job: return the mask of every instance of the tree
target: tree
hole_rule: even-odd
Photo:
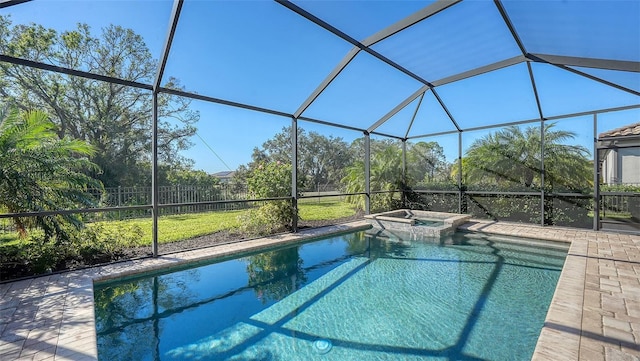
[[[524,130],[516,126],[511,126],[474,141],[463,160],[465,182],[490,183],[501,185],[518,184],[526,188],[541,187],[541,140],[539,127],[529,127]],[[578,145],[570,145],[565,142],[575,137],[575,133],[566,131],[552,129],[556,125],[552,123],[544,125],[544,139],[545,185],[551,187],[561,187],[567,189],[582,189],[591,183],[591,172],[588,157],[589,153],[586,148]]]
[[[349,164],[351,160],[347,144],[339,137],[335,138],[332,136],[327,137],[315,132],[310,132],[302,148],[303,152],[299,155],[300,159],[300,169],[303,176],[310,184],[314,190],[319,191],[321,187],[333,184],[338,184],[343,176],[345,166]]]
[[[410,143],[407,144],[407,172],[409,183],[429,183],[446,180],[449,176],[446,172],[447,166],[446,160],[443,149],[437,142],[419,142],[414,144]]]
[[[372,148],[370,166],[370,189],[373,191],[390,191],[399,189],[403,186],[402,173],[402,153],[401,149],[396,142],[384,142],[372,142],[371,147]],[[358,160],[346,169],[346,174],[342,181],[347,193],[359,193],[364,192],[365,188],[364,160]],[[393,203],[393,193],[383,193],[374,198],[376,201],[372,202],[371,209],[382,209],[387,208]],[[360,209],[364,209],[364,199],[361,195],[347,196],[347,201],[355,205]]]
[[[259,206],[240,216],[243,231],[248,234],[261,236],[288,229],[292,229],[294,217],[297,219],[298,216],[290,199],[278,199],[264,202]],[[247,172],[247,185],[250,198],[257,199],[278,198],[291,197],[291,181],[292,177],[290,164],[275,162],[264,162],[256,165]]]
[[[19,112],[15,109],[3,111],[0,115],[0,206],[10,213],[47,211],[90,207],[95,205],[97,200],[89,195],[86,191],[88,187],[101,188],[100,182],[86,175],[86,171],[97,171],[97,166],[88,159],[94,154],[93,148],[85,142],[60,137],[54,132],[55,126],[42,111]],[[55,236],[58,241],[67,239],[68,235],[65,229],[65,224],[69,223],[78,227],[83,224],[76,214],[60,214],[28,218],[14,217],[16,228],[21,237],[26,237],[29,226],[36,226],[42,228],[47,239]]]
[[[299,127],[297,136],[298,142],[298,184],[300,188],[317,190],[324,186],[339,183],[344,174],[344,168],[351,162],[351,155],[347,143],[340,137],[326,136],[312,131],[307,134],[305,130]],[[255,166],[267,162],[278,162],[285,164],[291,164],[291,127],[283,127],[282,131],[262,144],[261,148],[255,147],[252,154],[252,162],[248,165],[239,167],[235,177],[237,181],[245,181],[249,171],[253,170]]]
[[[303,262],[299,255],[299,250],[297,246],[289,248],[257,254],[247,258],[247,264],[248,284],[252,286],[262,303],[266,303],[270,301],[279,301],[297,290],[308,280],[305,271],[302,267]]]
[[[202,170],[194,170],[188,167],[162,167],[160,174],[159,184],[169,186],[176,185],[195,186],[205,188],[212,188],[220,184],[220,179]]]
[[[401,142],[393,139],[386,138],[384,139],[370,139],[370,154],[373,155],[379,152],[384,151],[384,149],[391,146],[396,147],[399,151],[401,148]],[[351,154],[351,157],[355,160],[363,160],[365,155],[364,142],[364,137],[354,139],[349,146],[349,150]]]
[[[46,109],[56,126],[55,130],[60,138],[68,137],[90,143],[95,150],[92,160],[101,167],[102,173],[95,175],[107,186],[122,186],[140,185],[142,181],[149,183],[150,176],[144,173],[145,164],[150,164],[152,105],[151,93],[147,90],[71,76],[0,62],[0,96],[4,102],[10,103],[23,110],[32,109]],[[11,56],[141,83],[152,83],[158,64],[152,57],[142,37],[131,30],[113,25],[103,28],[100,37],[93,36],[87,24],[79,24],[76,29],[59,33],[36,24],[11,26],[10,18],[0,16],[0,53]],[[159,115],[159,132],[158,136],[160,161],[168,166],[189,164],[188,160],[180,156],[179,152],[191,146],[189,139],[195,132],[199,114],[189,109],[190,100],[183,98],[160,94],[158,107]],[[169,78],[164,87],[182,89],[177,79]]]
[[[291,163],[291,152],[292,148],[291,139],[291,127],[287,126],[282,128],[281,132],[277,133],[270,139],[264,142],[260,148],[255,148],[251,158],[254,162],[269,161],[284,163]],[[299,153],[304,153],[304,147],[307,142],[306,132],[300,127],[297,128],[298,150]]]

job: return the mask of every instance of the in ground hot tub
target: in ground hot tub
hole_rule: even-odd
[[[468,221],[472,215],[466,215],[450,213],[401,209],[376,214],[366,215],[363,217],[375,228],[408,232],[416,236],[422,236],[437,237],[448,234],[453,233],[458,226]]]

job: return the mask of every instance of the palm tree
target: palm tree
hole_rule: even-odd
[[[402,166],[401,149],[393,144],[385,146],[378,151],[372,154],[370,165],[370,187],[372,191],[389,191],[401,188],[402,176]],[[358,161],[346,168],[346,175],[342,180],[348,193],[359,193],[364,192],[365,179],[364,174],[364,161]],[[393,201],[393,193],[384,193],[379,195],[379,200],[376,205],[372,205],[372,208],[385,208]],[[346,197],[348,202],[361,209],[364,209],[364,198],[360,195]]]
[[[448,174],[443,174],[446,167],[446,160],[443,148],[436,142],[432,141],[428,142],[421,141],[415,144],[407,143],[407,182],[411,185],[418,183],[431,183],[438,180],[442,181],[448,179]]]
[[[86,192],[88,187],[102,189],[102,183],[86,175],[83,171],[97,171],[97,166],[88,159],[93,153],[93,148],[85,142],[66,138],[60,139],[55,132],[55,126],[48,118],[47,114],[41,111],[31,111],[19,113],[16,109],[2,109],[0,113],[0,208],[9,213],[32,212],[72,209],[94,205],[96,200]],[[27,229],[34,226],[42,229],[47,239],[54,236],[60,241],[68,237],[64,225],[68,223],[78,227],[83,223],[77,215],[66,214],[39,216],[29,218],[16,216],[12,217],[20,237],[27,236]]]
[[[501,130],[474,141],[463,160],[464,177],[465,183],[491,183],[500,185],[519,184],[526,188],[541,188],[541,146],[540,127],[529,127],[523,130],[516,126],[510,126]],[[588,158],[589,152],[584,146],[565,144],[575,137],[575,133],[568,131],[554,130],[555,123],[545,125],[544,138],[545,186],[549,188],[560,187],[570,189],[581,189],[590,184],[591,172]],[[453,172],[458,172],[456,167]]]

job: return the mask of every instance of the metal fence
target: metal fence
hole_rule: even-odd
[[[229,201],[246,200],[248,196],[247,187],[243,184],[221,184],[213,186],[187,186],[183,185],[163,186],[159,187],[158,201],[160,205],[187,203],[189,205],[179,205],[162,208],[160,214],[165,215],[204,212],[209,211],[243,209],[249,206],[246,202],[234,203]],[[99,201],[99,207],[116,207],[146,205],[150,205],[152,201],[152,187],[107,187],[104,191],[96,189],[88,191]],[[150,210],[121,210],[112,212],[105,218],[112,219],[126,219],[150,216]],[[227,203],[199,204],[208,202],[231,202]]]
[[[541,217],[544,217],[545,224],[581,228],[593,228],[594,209],[593,194],[569,193],[545,193],[544,204],[544,214],[542,214],[540,193],[525,192],[463,191],[461,199],[462,213],[471,214],[475,217],[537,224],[541,223]],[[611,220],[625,224],[626,229],[640,230],[640,192],[604,192],[600,194],[600,220],[611,224]],[[450,212],[457,213],[459,191],[451,190],[418,190],[408,194],[406,201],[408,208]]]
[[[607,193],[605,194],[601,194],[601,202],[602,200],[601,212],[603,217],[613,214],[615,215],[638,214],[639,212],[640,198],[640,194],[622,193]]]

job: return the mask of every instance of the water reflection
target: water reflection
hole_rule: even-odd
[[[101,359],[110,360],[159,360],[159,336],[162,332],[159,321],[170,314],[190,306],[196,296],[189,288],[189,280],[198,282],[200,278],[198,269],[187,270],[183,275],[172,274],[136,280],[118,285],[114,285],[95,289],[95,310],[96,328],[99,334],[98,343]]]
[[[312,347],[317,338],[325,338],[334,344],[332,350],[322,357],[337,360],[356,357],[368,359],[384,355],[399,359],[421,357],[441,357],[447,359],[504,359],[494,355],[516,355],[512,339],[527,339],[526,346],[518,345],[518,357],[530,355],[545,314],[567,249],[553,252],[512,243],[503,244],[492,238],[457,235],[448,238],[409,242],[392,232],[358,232],[177,272],[96,287],[96,319],[100,360],[175,360],[259,359],[294,354],[294,359],[311,360],[320,355]],[[500,340],[500,345],[488,349],[485,334]]]
[[[357,232],[310,244],[303,244],[188,270],[96,286],[95,295],[99,358],[103,360],[160,360],[166,352],[186,342],[213,334],[236,322],[246,319],[279,301],[355,256],[362,256],[368,253],[369,240],[363,233]],[[207,327],[201,327],[202,313],[210,317]]]
[[[278,301],[290,294],[296,290],[307,281],[307,277],[303,268],[303,261],[300,257],[298,251],[298,246],[286,249],[268,252],[263,253],[248,257],[248,262],[246,270],[249,277],[249,284],[253,289],[258,299],[265,303],[269,301]]]

